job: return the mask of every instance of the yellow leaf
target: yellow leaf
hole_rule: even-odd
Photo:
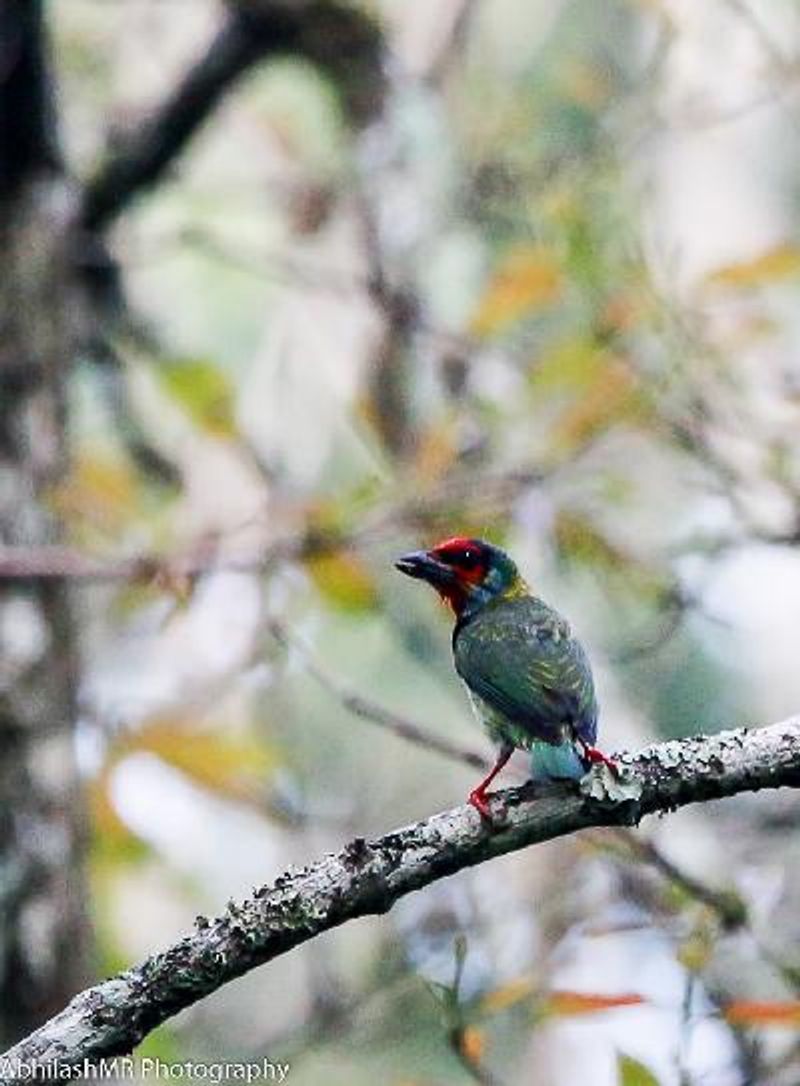
[[[620,1053],[617,1060],[618,1086],[659,1086],[658,1081],[652,1072],[641,1062],[625,1054]]]
[[[136,477],[124,460],[100,453],[83,453],[76,457],[67,476],[55,487],[50,496],[50,502],[56,511],[69,522],[72,532],[79,538],[116,534],[136,513],[140,491]]]
[[[236,433],[233,391],[227,377],[220,368],[207,361],[199,359],[185,359],[174,361],[163,361],[158,364],[156,371],[163,385],[180,404],[195,423],[212,435],[224,437],[230,437]]]
[[[553,991],[546,997],[542,1008],[546,1013],[557,1016],[577,1016],[597,1013],[620,1008],[645,1004],[645,999],[637,993],[608,994],[586,993],[568,990]]]
[[[562,277],[559,265],[552,251],[540,246],[523,245],[515,248],[505,256],[491,278],[472,318],[471,329],[475,336],[485,337],[503,330],[527,314],[551,304],[558,299],[562,290]]]
[[[781,1001],[775,1002],[739,1000],[728,1003],[723,1010],[724,1018],[733,1025],[768,1026],[795,1028],[800,1027],[800,1001]]]
[[[497,1013],[514,1005],[531,996],[534,990],[533,982],[527,978],[518,978],[486,994],[480,1001],[479,1009],[482,1013],[489,1014]]]
[[[87,794],[89,819],[93,830],[95,843],[99,846],[104,859],[130,860],[147,853],[147,846],[119,816],[112,802],[109,790],[110,782],[110,772],[108,767],[90,782]]]
[[[314,584],[327,600],[335,606],[348,611],[361,611],[373,609],[377,603],[377,592],[373,578],[360,558],[351,552],[338,551],[332,553],[315,555],[306,559],[306,568]]]
[[[196,782],[217,793],[239,801],[260,804],[268,772],[274,765],[274,759],[264,744],[252,737],[198,729],[184,718],[164,716],[152,720],[128,738],[120,752],[147,751],[180,770]]]
[[[800,276],[800,247],[789,242],[778,245],[749,260],[726,265],[716,269],[706,277],[706,282],[712,285],[745,288],[776,282]]]
[[[538,393],[553,392],[580,391],[603,372],[609,357],[609,353],[606,348],[599,346],[595,340],[581,336],[564,339],[545,354],[537,358],[530,374],[530,384]]]
[[[708,964],[713,951],[713,945],[703,933],[695,932],[682,942],[677,952],[677,959],[689,972],[700,973]]]

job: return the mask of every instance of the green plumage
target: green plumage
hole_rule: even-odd
[[[576,737],[591,745],[596,737],[597,707],[590,665],[580,642],[573,637],[568,623],[543,601],[527,594],[500,595],[488,601],[456,628],[453,641],[455,667],[469,690],[477,712],[495,742],[528,749],[540,742],[552,747],[569,746],[563,757],[565,776],[582,775],[583,769],[572,745]],[[560,775],[550,770],[551,754],[539,758],[543,775]]]
[[[591,763],[602,762],[613,768],[613,761],[594,748],[598,711],[590,665],[580,642],[574,637],[566,620],[540,599],[532,595],[509,555],[497,546],[480,539],[453,537],[426,551],[414,551],[396,560],[397,569],[409,576],[429,582],[451,606],[457,619],[453,635],[454,667],[466,685],[476,712],[500,751],[492,771],[470,795],[470,801],[484,817],[489,817],[485,791],[516,748],[531,749],[533,778],[582,778]]]

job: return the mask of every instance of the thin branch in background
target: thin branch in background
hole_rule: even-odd
[[[193,63],[168,98],[136,128],[126,134],[84,189],[79,218],[80,225],[89,232],[102,231],[127,208],[134,197],[161,180],[190,140],[238,79],[257,63],[269,57],[300,54],[331,75],[344,100],[351,122],[362,123],[379,108],[383,93],[380,34],[376,26],[362,13],[331,1],[319,0],[299,4],[278,0],[231,3],[227,15],[203,55]]]
[[[75,997],[64,1010],[5,1054],[6,1083],[29,1081],[33,1069],[57,1060],[61,1069],[129,1052],[156,1026],[233,979],[350,920],[387,911],[400,898],[466,868],[525,847],[594,826],[637,823],[644,815],[766,788],[800,787],[800,717],[759,729],[740,729],[707,737],[668,741],[620,757],[626,782],[624,790],[595,770],[580,792],[566,785],[509,790],[492,797],[493,821],[490,826],[469,806],[452,809],[375,839],[356,838],[338,852],[299,870],[290,870],[214,920],[199,919],[195,931],[150,959]]]
[[[159,181],[167,169],[178,157],[191,137],[213,111],[222,97],[242,75],[261,55],[286,43],[286,29],[277,23],[272,42],[263,41],[250,32],[239,15],[232,12],[226,18],[201,58],[193,62],[170,96],[136,129],[127,134],[88,183],[83,194],[80,222],[85,229],[95,232],[104,229],[127,208],[133,197]]]
[[[696,984],[696,976],[691,970],[687,970],[684,981],[684,992],[681,1007],[681,1014],[676,1062],[679,1081],[679,1086],[692,1086],[692,1080],[688,1069],[689,1065],[689,1052],[693,1025],[692,1013]]]
[[[205,258],[260,280],[271,279],[281,284],[323,291],[337,297],[350,298],[357,293],[370,294],[370,280],[368,276],[355,273],[348,267],[337,268],[334,264],[320,265],[318,260],[302,259],[279,250],[248,249],[239,240],[233,249],[216,232],[192,222],[184,228],[159,234],[151,250],[140,248],[126,260],[128,265],[144,265],[163,260],[170,250],[181,251],[186,246]],[[415,333],[434,344],[470,356],[478,345],[470,334],[437,325],[421,313],[416,313]],[[512,362],[516,357],[511,347],[503,347],[503,354]]]
[[[775,955],[762,941],[754,928],[745,902],[734,889],[717,889],[681,869],[659,851],[654,844],[623,828],[591,831],[591,837],[601,843],[610,840],[615,847],[620,844],[632,852],[636,859],[651,866],[688,897],[711,910],[717,917],[724,933],[741,932],[749,938],[758,956],[795,995],[800,995],[800,969]],[[726,1025],[737,1052],[737,1067],[741,1069],[743,1082],[761,1082],[759,1054],[750,1031],[734,1022],[726,1019]],[[731,993],[714,986],[706,973],[703,977],[703,990],[721,1014],[731,999]]]
[[[746,24],[752,34],[759,44],[764,54],[771,62],[775,66],[778,76],[796,77],[798,64],[796,60],[786,57],[766,29],[746,0],[726,0],[727,7],[738,16],[741,21]]]
[[[255,571],[280,550],[280,545],[265,551],[238,556],[209,554],[207,550],[188,551],[180,555],[142,554],[124,558],[108,558],[96,557],[67,546],[45,545],[34,547],[0,546],[0,581],[18,581],[73,580],[91,582],[124,581],[147,583],[171,583],[182,578],[189,578],[220,570]]]
[[[444,994],[444,1007],[447,1020],[448,1040],[452,1050],[470,1078],[480,1086],[500,1086],[499,1082],[483,1064],[483,1045],[482,1036],[475,1027],[471,1027],[465,1016],[460,992],[467,952],[467,940],[462,934],[455,939],[454,951],[455,963],[453,985]]]
[[[440,89],[457,63],[463,56],[466,49],[472,24],[478,5],[476,0],[462,0],[453,18],[450,32],[425,76],[425,81],[431,89]]]
[[[369,378],[369,401],[377,430],[388,451],[395,457],[403,457],[413,448],[414,428],[411,407],[410,384],[411,350],[420,315],[420,300],[409,286],[394,284],[388,275],[377,214],[366,192],[361,190],[356,205],[361,224],[363,247],[368,269],[367,291],[383,323]]]
[[[415,745],[479,770],[487,768],[487,760],[475,752],[465,749],[350,689],[329,674],[320,666],[307,646],[301,644],[278,620],[272,619],[267,624],[270,634],[287,650],[297,651],[302,658],[305,671],[324,689],[347,710],[362,719],[377,725],[389,732]]]
[[[638,860],[652,867],[690,898],[709,908],[717,917],[724,931],[728,933],[743,932],[748,936],[758,955],[793,993],[800,996],[800,967],[773,952],[762,940],[753,926],[746,902],[736,890],[715,888],[681,868],[663,854],[652,841],[646,840],[625,829],[617,829],[593,831],[592,835],[601,845],[610,838],[613,845],[619,843]]]
[[[752,925],[746,903],[736,889],[716,889],[697,877],[688,873],[663,854],[653,842],[642,838],[625,829],[595,831],[592,835],[601,845],[610,839],[613,844],[621,843],[626,851],[633,854],[636,859],[652,867],[690,898],[704,905],[715,913],[724,931],[729,932],[744,931],[751,939],[759,955],[793,992],[800,995],[800,967],[776,956],[761,940]]]
[[[662,613],[662,624],[660,629],[648,638],[640,637],[634,642],[613,654],[614,663],[626,665],[645,657],[656,653],[666,646],[680,631],[689,609],[698,602],[686,594],[677,585],[665,595],[665,606]]]
[[[0,581],[19,580],[147,581],[160,577],[193,577],[222,570],[263,573],[278,561],[297,561],[334,553],[346,548],[357,549],[379,542],[398,530],[427,531],[442,526],[452,515],[452,507],[471,503],[472,512],[478,510],[486,516],[509,509],[526,490],[541,483],[550,474],[536,467],[483,476],[479,500],[475,500],[475,480],[468,473],[450,476],[429,490],[385,505],[364,516],[360,528],[350,531],[324,530],[311,523],[292,533],[239,553],[226,546],[223,535],[201,540],[177,554],[151,552],[118,558],[94,556],[68,546],[0,546]]]
[[[723,1018],[735,1049],[735,1066],[739,1074],[743,1086],[756,1086],[762,1082],[771,1084],[772,1080],[763,1078],[764,1068],[761,1057],[760,1044],[753,1031],[726,1016],[724,1011],[730,1000],[729,993],[712,984],[706,975],[703,986],[705,994],[711,1003],[715,1017]]]
[[[718,916],[723,928],[727,931],[735,931],[747,925],[748,917],[746,904],[735,890],[716,890],[696,877],[687,873],[660,852],[652,842],[623,829],[614,831],[615,839],[623,843],[626,849],[637,859],[652,867],[691,898],[707,906]]]

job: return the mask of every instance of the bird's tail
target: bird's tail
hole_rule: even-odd
[[[534,781],[542,781],[564,779],[580,780],[586,774],[586,768],[572,741],[566,741],[555,746],[538,740],[531,748],[531,776]]]

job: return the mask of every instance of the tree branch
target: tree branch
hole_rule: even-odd
[[[60,169],[61,156],[57,138],[52,83],[49,74],[49,63],[41,0],[0,0],[0,193],[5,198],[12,194],[22,182],[39,172]]]
[[[349,688],[324,670],[313,656],[309,648],[289,633],[288,629],[276,619],[270,619],[267,624],[268,631],[283,648],[299,652],[306,672],[347,710],[360,719],[373,723],[411,744],[444,756],[483,773],[492,767],[490,761],[473,751],[462,747]]]
[[[275,561],[304,559],[349,548],[358,549],[384,539],[401,527],[408,530],[443,531],[454,520],[453,508],[473,499],[472,513],[479,509],[483,517],[507,509],[524,493],[553,475],[547,469],[532,468],[481,476],[479,505],[475,504],[475,475],[467,472],[446,477],[429,490],[377,508],[363,517],[358,529],[341,531],[317,526],[311,521],[295,533],[265,541],[262,547],[234,553],[232,548],[224,546],[224,535],[199,541],[181,553],[170,554],[145,552],[124,557],[106,557],[94,556],[68,546],[0,546],[0,581],[60,580],[67,579],[90,581],[145,581],[163,576],[168,579],[172,576],[194,577],[224,569],[246,572],[265,572]]]
[[[158,182],[235,82],[256,63],[273,56],[298,55],[318,65],[336,82],[351,120],[359,123],[376,111],[382,92],[379,29],[361,13],[326,0],[302,3],[279,0],[231,4],[231,9],[203,56],[188,71],[169,97],[136,129],[129,133],[85,188],[80,217],[81,224],[87,231],[100,231],[116,218],[140,191]]]
[[[638,823],[644,815],[765,788],[800,787],[800,716],[762,729],[741,729],[712,736],[665,742],[619,758],[625,769],[625,787],[615,786],[597,769],[583,781],[579,793],[567,785],[529,786],[500,793],[492,801],[495,824],[487,827],[471,807],[459,807],[372,840],[359,839],[299,871],[289,870],[241,904],[231,903],[225,913],[213,920],[198,918],[196,930],[169,948],[131,969],[76,996],[65,1010],[5,1054],[0,1070],[8,1084],[29,1079],[31,1065],[57,1062],[64,1066],[130,1052],[155,1026],[235,978],[330,929],[361,916],[385,913],[400,897],[484,860],[589,827]]]

